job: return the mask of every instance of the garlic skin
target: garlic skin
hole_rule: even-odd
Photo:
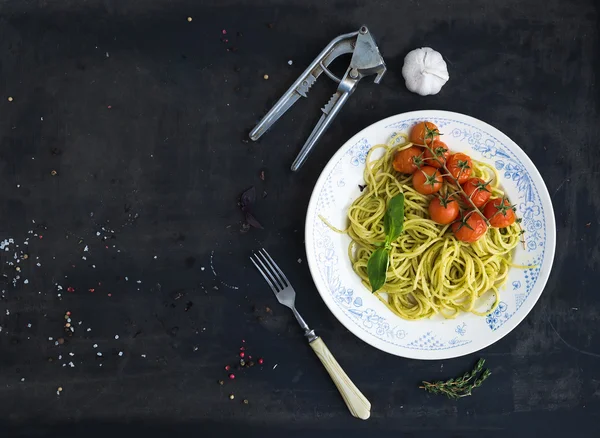
[[[437,94],[445,83],[449,80],[449,76],[447,66],[440,53],[428,47],[424,47],[413,50],[405,56],[402,72],[408,90],[423,96]]]

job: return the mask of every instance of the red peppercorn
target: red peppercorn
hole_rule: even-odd
[[[240,351],[245,351],[245,347],[241,346],[243,347],[240,347]]]
[[[230,373],[228,377],[230,377],[228,378],[232,380],[235,379],[235,375],[232,373],[231,374]]]
[[[229,371],[230,369],[230,365],[226,365],[225,368],[225,370]]]
[[[243,351],[239,353],[239,356],[242,358],[246,357],[245,356],[245,354]]]
[[[73,293],[75,290],[73,287],[69,286],[67,289],[68,292]]]
[[[263,358],[259,358],[257,362],[259,363],[257,364],[263,364],[264,362]]]

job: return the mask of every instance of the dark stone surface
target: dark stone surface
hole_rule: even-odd
[[[14,288],[13,251],[2,254],[5,293],[0,303],[0,428],[3,436],[70,436],[144,433],[194,435],[279,435],[420,436],[514,435],[593,436],[598,431],[600,402],[599,198],[595,195],[600,179],[600,89],[597,84],[600,68],[598,11],[595,1],[330,1],[128,1],[0,1],[0,240],[12,237],[29,254]],[[445,109],[472,115],[492,124],[513,138],[534,161],[547,183],[556,211],[558,238],[554,268],[546,290],[528,318],[502,340],[478,354],[453,360],[424,362],[391,357],[361,342],[334,320],[311,283],[303,248],[304,215],[311,190],[325,162],[348,137],[381,118],[415,109]],[[325,78],[257,144],[244,142],[245,134],[332,37],[355,29],[364,22],[373,30],[390,70],[380,86],[364,81],[299,174],[287,170],[335,86]],[[298,306],[373,405],[372,419],[364,423],[351,418],[329,378],[311,352],[288,311],[278,305],[247,260],[248,252],[261,244],[276,255],[300,292]],[[452,79],[438,96],[425,98],[406,92],[400,72],[404,55],[416,46],[433,46],[447,58]],[[474,396],[456,402],[424,394],[417,386],[423,378],[446,378],[469,368],[480,355],[486,358],[495,375]],[[236,204],[240,192],[254,184],[260,196],[255,213],[266,229],[240,233],[242,216]],[[240,373],[234,382],[216,383],[227,376],[223,366],[233,361],[243,338],[251,355],[265,357],[265,364]],[[65,312],[70,310],[76,333],[59,347],[47,338],[64,336]],[[211,253],[218,276],[212,276]]]

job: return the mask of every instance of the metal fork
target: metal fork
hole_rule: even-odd
[[[295,308],[295,290],[283,272],[264,248],[252,255],[250,259],[262,275],[273,291],[278,301],[283,305],[291,309],[298,322],[304,331],[310,345],[326,369],[343,398],[353,416],[365,420],[370,417],[371,404],[349,378],[335,359],[321,338],[315,334]]]

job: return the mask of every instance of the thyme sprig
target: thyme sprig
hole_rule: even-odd
[[[466,372],[463,376],[456,378],[452,378],[445,381],[435,381],[433,382],[423,381],[421,388],[433,394],[440,394],[445,395],[451,399],[456,399],[472,395],[473,389],[480,387],[485,380],[491,375],[491,371],[488,369],[483,370],[485,360],[480,358],[473,370]]]

